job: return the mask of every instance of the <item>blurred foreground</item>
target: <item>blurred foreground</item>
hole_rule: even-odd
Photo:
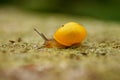
[[[0,9],[0,80],[82,80],[120,80],[119,73],[120,75],[120,28],[120,24],[119,23],[111,22],[105,22],[93,19],[86,18],[82,17],[81,18],[68,16],[57,14],[39,14],[41,15],[36,14],[28,13],[12,8],[2,8],[4,9]],[[39,31],[44,33],[51,38],[53,34],[56,29],[60,26],[65,23],[70,22],[70,21],[74,21],[84,25],[88,32],[88,36],[86,40],[78,47],[77,48],[73,47],[67,49],[45,48],[41,48],[43,41],[33,30],[34,27],[38,28]]]

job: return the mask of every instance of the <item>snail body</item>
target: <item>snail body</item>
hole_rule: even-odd
[[[44,43],[45,47],[51,48],[52,47],[62,48],[69,47],[73,45],[76,45],[81,43],[85,38],[87,34],[87,32],[85,28],[81,25],[77,23],[74,22],[70,22],[62,26],[54,33],[53,38],[54,39],[47,39],[43,34],[38,32],[35,28],[34,30],[46,41]]]
[[[45,47],[50,48],[55,47],[60,48],[64,48],[68,47],[59,43],[54,39],[50,39],[46,41],[45,40],[44,45]]]

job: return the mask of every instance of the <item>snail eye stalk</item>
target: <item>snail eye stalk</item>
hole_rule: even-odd
[[[34,30],[37,34],[39,34],[45,41],[49,41],[48,40],[44,34],[39,32],[35,27]]]

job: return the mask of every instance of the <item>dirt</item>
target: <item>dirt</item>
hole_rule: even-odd
[[[31,13],[15,9],[16,8],[1,8],[0,11],[0,65],[0,80],[120,80],[119,73],[120,75],[120,57],[120,23],[116,22],[111,22],[84,17],[75,17],[59,14],[41,14]],[[70,21],[74,21],[84,25],[87,30],[88,34],[86,39],[77,47],[72,47],[65,49],[52,48],[48,48],[42,47],[44,42],[34,31],[33,28],[37,28],[40,32],[44,33],[48,38],[51,38],[55,31],[57,29],[62,25]]]

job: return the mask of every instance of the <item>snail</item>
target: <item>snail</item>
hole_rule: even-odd
[[[45,40],[44,45],[45,47],[50,48],[57,47],[58,48],[62,48],[71,47],[71,46],[80,44],[85,38],[87,34],[87,32],[85,28],[81,25],[75,22],[68,22],[70,23],[65,23],[67,24],[63,25],[54,33],[53,38],[54,39],[50,39],[46,38],[46,36],[42,33],[38,32],[38,30],[37,29],[33,29]]]

